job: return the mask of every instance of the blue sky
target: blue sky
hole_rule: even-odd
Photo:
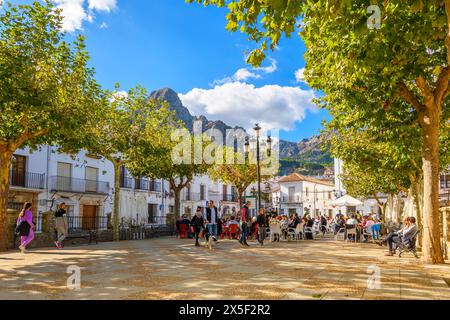
[[[180,94],[183,102],[194,114],[203,114],[214,121],[220,119],[231,125],[251,127],[254,122],[260,122],[267,127],[279,128],[281,138],[296,141],[317,134],[323,120],[328,118],[326,111],[318,111],[310,101],[314,94],[307,85],[296,80],[295,72],[305,66],[303,55],[306,49],[300,38],[296,35],[281,42],[279,47],[262,66],[267,69],[254,70],[244,62],[245,53],[255,47],[242,33],[230,33],[225,30],[225,16],[227,10],[187,3],[182,0],[53,0],[61,8],[66,18],[65,28],[69,31],[69,38],[78,33],[84,34],[91,57],[91,64],[96,70],[98,80],[105,88],[112,88],[117,81],[125,90],[140,83],[150,91],[168,86]],[[30,1],[16,1],[12,3],[26,3]]]

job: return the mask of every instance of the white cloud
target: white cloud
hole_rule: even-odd
[[[88,21],[86,22],[93,23],[95,15],[94,17],[95,12],[109,12],[117,7],[117,0],[52,0],[56,5],[56,7],[62,10],[62,15],[64,18],[62,27],[64,31],[73,32],[78,30],[82,30],[83,26],[83,22]]]
[[[249,129],[256,123],[260,123],[265,128],[289,130],[294,128],[296,121],[302,121],[306,116],[307,110],[314,111],[318,109],[311,101],[315,96],[313,91],[303,90],[297,87],[284,87],[276,85],[268,85],[258,88],[253,85],[240,82],[231,82],[209,89],[200,89],[196,88],[185,94],[179,94],[180,98],[185,106],[195,115],[203,115],[212,120],[221,120],[232,126],[236,125]]]
[[[228,83],[243,81],[254,79],[261,79],[263,74],[269,74],[274,73],[277,69],[277,63],[275,59],[269,58],[271,65],[266,67],[254,68],[242,68],[236,71],[233,76],[224,78],[219,80],[215,80],[212,84],[213,86],[220,85]]]
[[[300,68],[302,69],[298,69],[295,73],[295,76],[296,80],[298,83],[303,82],[307,83],[306,82],[305,76],[304,74],[306,70],[305,68]]]
[[[114,9],[115,9],[117,5],[117,1],[115,0],[89,0],[89,9],[91,10],[104,11],[109,12]]]

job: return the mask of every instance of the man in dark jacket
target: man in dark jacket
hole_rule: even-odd
[[[265,241],[267,222],[266,218],[265,209],[263,208],[261,208],[259,212],[259,214],[257,218],[258,230],[258,241],[261,245],[262,247],[264,244],[264,239]]]
[[[202,214],[202,208],[198,206],[195,214],[190,223],[194,230],[195,237],[196,243],[195,241],[195,246],[200,246],[199,243],[199,235],[204,225],[204,220]]]
[[[206,222],[209,233],[213,236],[213,241],[217,241],[215,237],[216,235],[217,237],[218,230],[217,223],[218,225],[219,216],[219,212],[217,208],[214,204],[214,201],[210,201],[209,204],[208,208],[206,208]]]

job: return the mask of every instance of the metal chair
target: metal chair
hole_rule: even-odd
[[[417,250],[416,245],[418,236],[420,232],[421,231],[417,231],[413,236],[411,240],[411,242],[409,246],[402,242],[397,243],[397,247],[396,250],[398,257],[402,258],[401,257],[403,253],[412,253],[416,259],[419,259],[419,257],[417,253]]]

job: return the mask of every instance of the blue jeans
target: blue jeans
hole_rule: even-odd
[[[241,226],[241,230],[240,241],[245,243],[247,238],[248,232],[248,228],[247,223],[243,223]]]
[[[207,224],[208,231],[211,235],[216,236],[217,236],[218,228],[217,229],[217,224]]]
[[[379,240],[380,238],[380,232],[381,226],[380,224],[376,224],[372,226],[372,236],[373,240]]]

